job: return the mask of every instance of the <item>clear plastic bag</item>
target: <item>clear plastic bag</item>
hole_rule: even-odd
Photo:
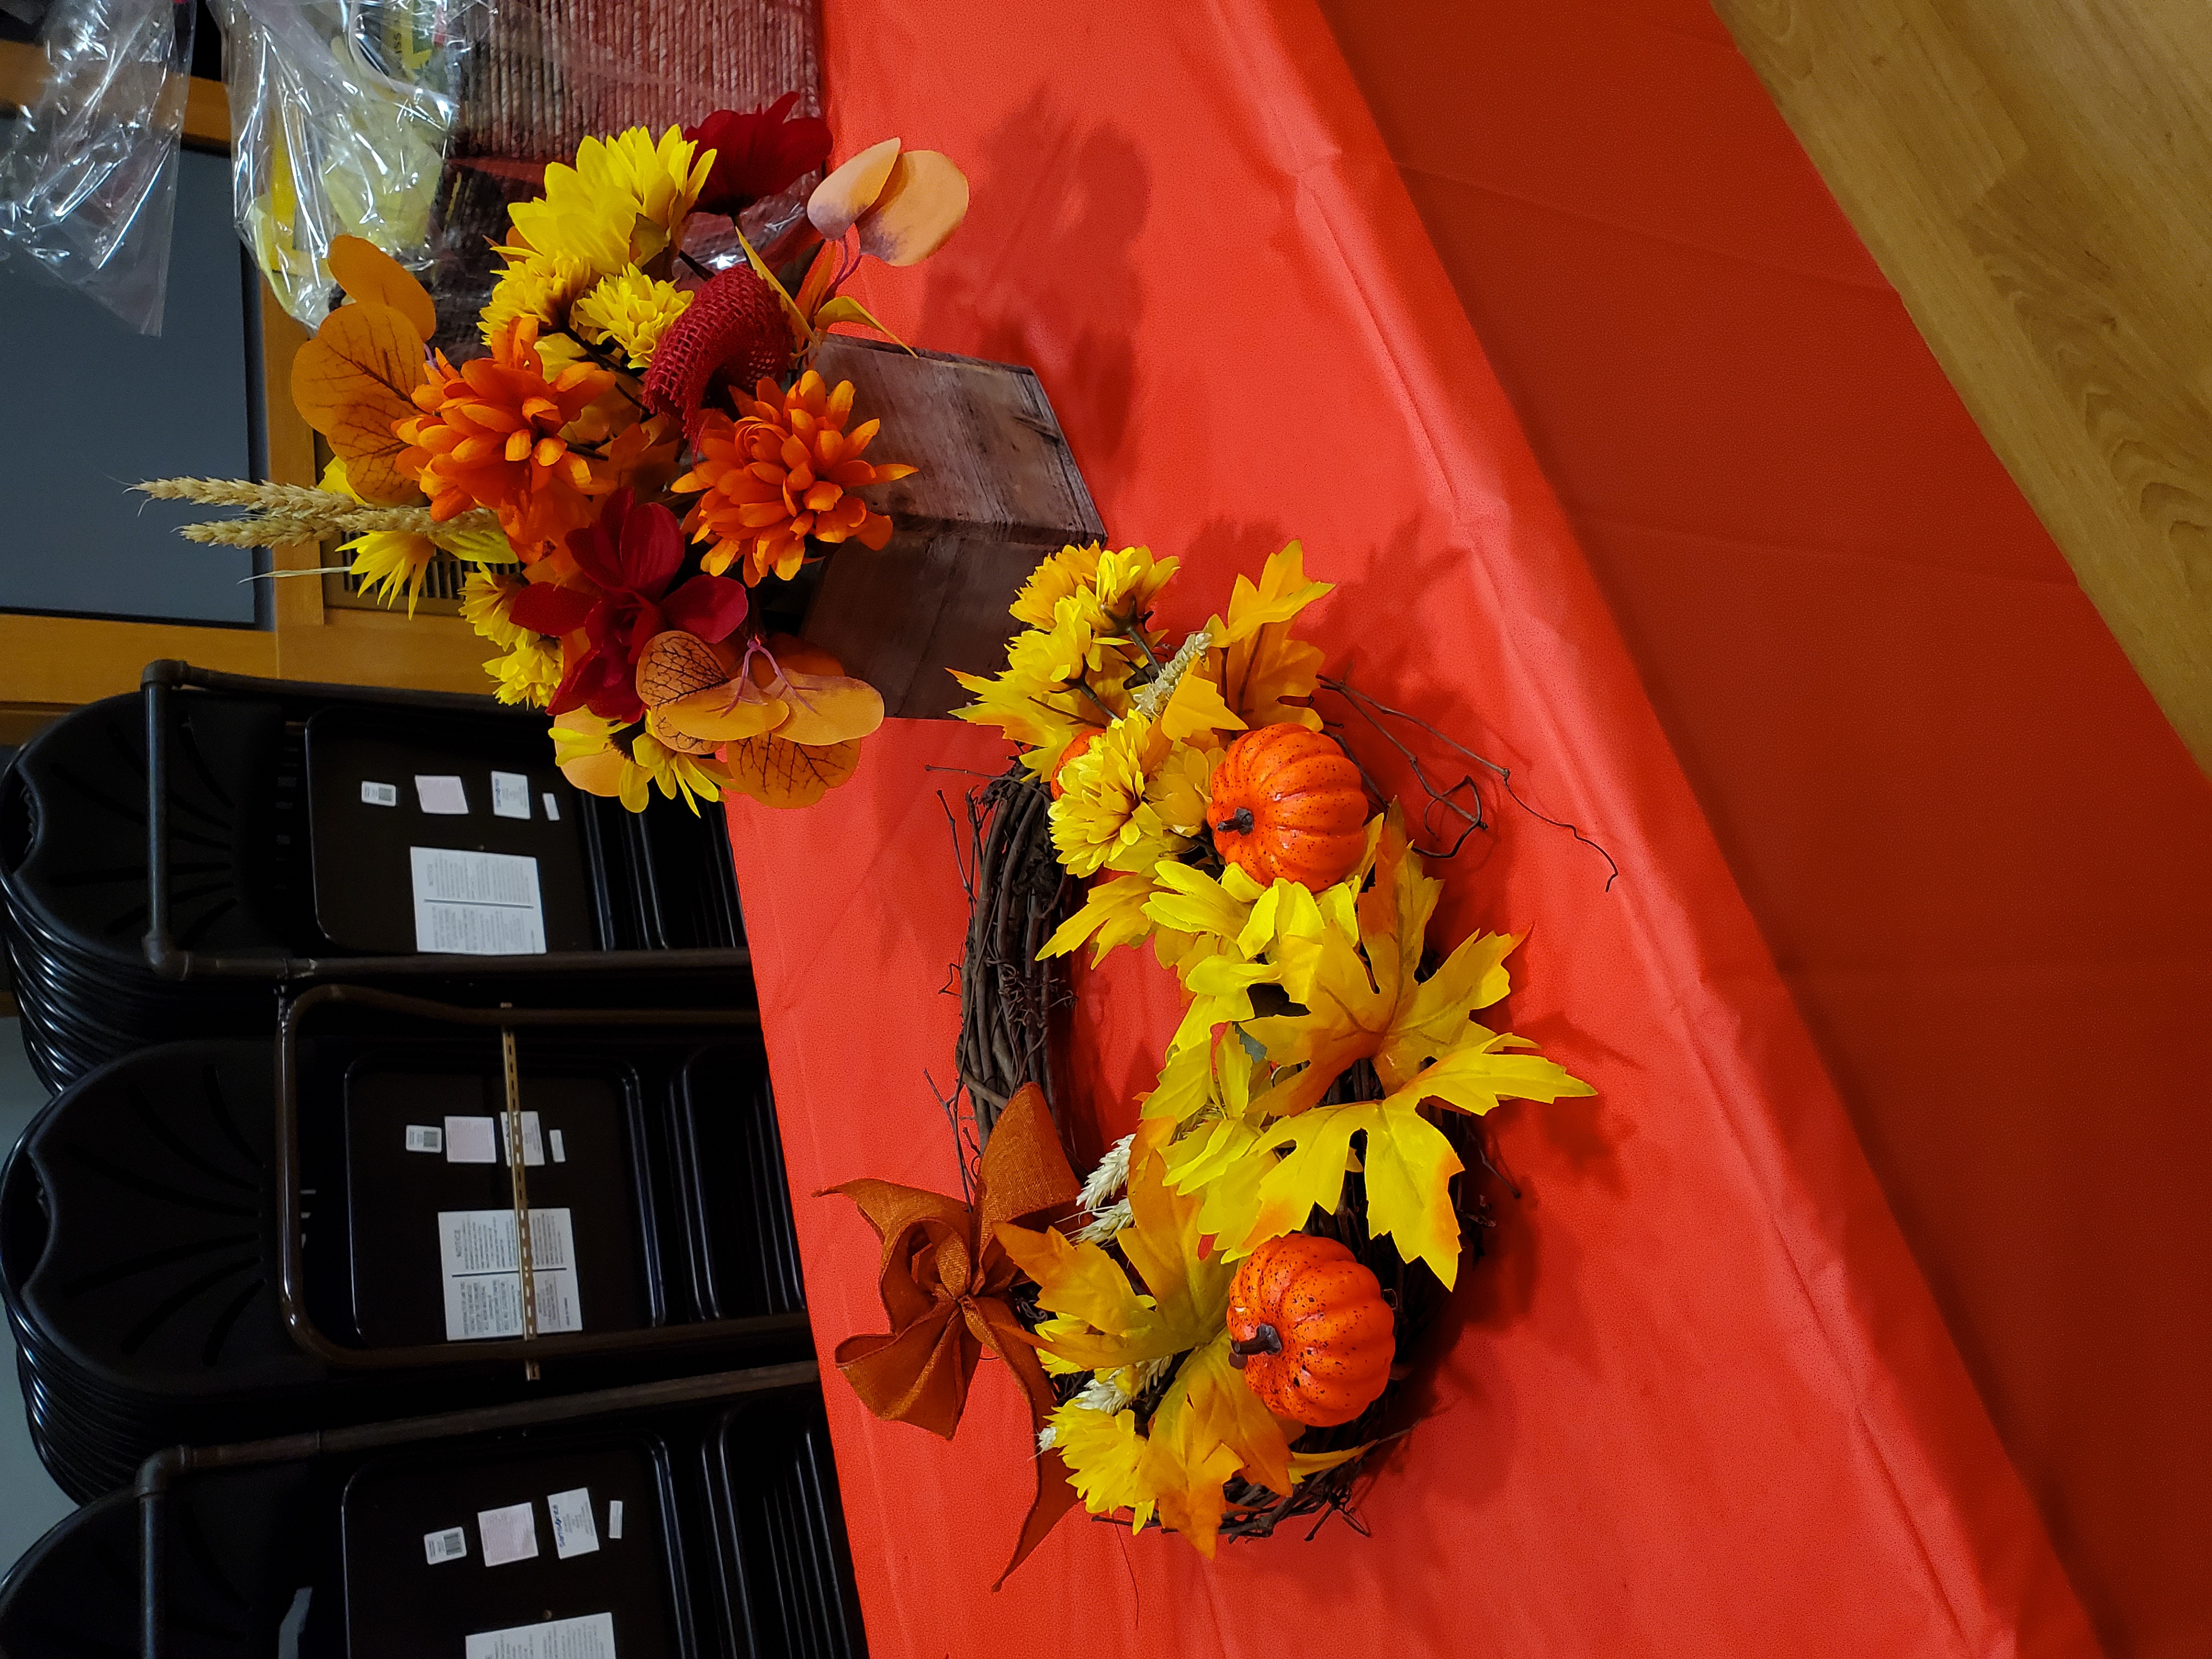
[[[474,321],[497,272],[490,245],[505,238],[508,205],[540,193],[545,164],[572,160],[583,137],[698,122],[715,108],[755,109],[797,89],[801,113],[819,112],[818,27],[810,0],[759,0],[743,9],[670,0],[213,0],[224,34],[237,227],[288,313],[313,327],[334,297],[325,258],[337,234],[360,235],[422,275],[438,301],[441,344],[459,357],[480,350]],[[0,249],[20,251],[148,332],[159,331],[191,42],[191,0],[56,0],[47,49],[55,71],[41,103],[0,148]],[[811,176],[745,211],[744,234],[769,258],[801,227]],[[701,214],[686,244],[689,256],[710,270],[742,258],[726,221]]]
[[[193,29],[192,0],[57,0],[40,32],[49,77],[35,105],[5,127],[0,144],[0,255],[18,258],[95,300],[141,333],[160,334]]]
[[[333,238],[357,235],[418,270],[431,263],[431,219],[471,36],[489,21],[489,0],[220,0],[233,134],[234,204],[240,231],[289,313],[312,326],[326,313],[331,290],[325,258]]]

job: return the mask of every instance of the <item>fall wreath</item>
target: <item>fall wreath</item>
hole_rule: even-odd
[[[982,1348],[997,1352],[1025,1388],[1038,1439],[1037,1492],[1009,1571],[1068,1508],[1175,1531],[1209,1558],[1220,1537],[1265,1536],[1291,1518],[1344,1514],[1362,1467],[1407,1426],[1396,1415],[1421,1334],[1478,1245],[1484,1204],[1468,1191],[1467,1159],[1483,1157],[1476,1121],[1504,1097],[1548,1102],[1592,1090],[1478,1015],[1506,996],[1515,936],[1486,933],[1437,952],[1427,936],[1440,891],[1398,802],[1384,799],[1312,700],[1330,689],[1388,738],[1382,706],[1321,673],[1322,653],[1294,625],[1331,585],[1308,580],[1295,542],[1235,586],[1224,609],[1179,642],[1152,625],[1155,604],[1178,567],[1144,549],[1065,548],[1036,569],[1011,609],[1022,625],[1000,675],[958,677],[975,699],[960,717],[1000,727],[1021,750],[1012,769],[970,796],[964,873],[971,902],[952,1122],[963,1144],[961,1199],[866,1180],[843,1184],[883,1239],[881,1291],[891,1330],[842,1342],[836,1362],[872,1411],[951,1437]],[[1050,1041],[1070,952],[1146,945],[1180,982],[1185,1009],[1136,1127],[1079,1181],[1060,1140]],[[1416,761],[1427,834],[1439,806],[1481,828],[1480,797],[1434,787]]]

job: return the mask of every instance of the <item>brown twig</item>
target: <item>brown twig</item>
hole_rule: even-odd
[[[1051,1057],[1051,1028],[1070,1000],[1065,963],[1057,958],[1039,962],[1036,954],[1068,911],[1075,886],[1057,862],[1049,836],[1049,797],[1042,785],[1018,763],[966,796],[968,822],[964,844],[957,820],[953,824],[963,885],[970,901],[970,921],[961,964],[962,1028],[956,1051],[960,1085],[968,1096],[980,1146],[1006,1103],[1024,1083],[1037,1082],[1065,1138],[1066,1126]]]
[[[1382,723],[1382,715],[1402,720],[1417,727],[1468,762],[1496,775],[1509,798],[1521,809],[1542,823],[1566,830],[1577,841],[1592,848],[1609,866],[1607,891],[1621,873],[1610,852],[1573,823],[1553,817],[1533,806],[1515,787],[1510,769],[1467,748],[1419,716],[1384,704],[1344,680],[1317,676],[1316,684],[1344,698],[1371,726],[1403,757],[1432,805],[1424,813],[1424,828],[1431,828],[1429,814],[1440,805],[1456,813],[1468,826],[1448,851],[1419,848],[1425,857],[1443,859],[1454,857],[1474,831],[1487,827],[1480,810],[1480,794],[1471,773],[1443,790],[1431,780],[1419,757]],[[1454,798],[1462,788],[1468,791],[1477,803],[1473,811]]]

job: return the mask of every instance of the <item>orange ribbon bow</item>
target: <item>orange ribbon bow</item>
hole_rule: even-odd
[[[1057,1139],[1042,1091],[1033,1083],[1019,1090],[1000,1118],[980,1159],[974,1204],[876,1179],[859,1179],[827,1189],[852,1198],[884,1242],[879,1291],[892,1328],[885,1334],[848,1337],[836,1350],[835,1361],[866,1407],[880,1419],[909,1422],[951,1440],[963,1412],[969,1381],[987,1345],[1006,1363],[1024,1390],[1038,1429],[1059,1401],[1006,1296],[1019,1272],[997,1240],[997,1226],[1073,1206],[1081,1190]],[[1077,1498],[1058,1452],[1046,1452],[1038,1458],[1038,1488],[1006,1574],[1020,1564]]]

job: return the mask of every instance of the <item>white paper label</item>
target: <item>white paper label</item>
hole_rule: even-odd
[[[566,1159],[565,1146],[562,1132],[556,1127],[549,1132],[549,1136],[553,1162],[564,1163]]]
[[[396,807],[398,804],[399,797],[397,787],[387,783],[364,781],[361,786],[361,798],[363,804],[383,807]]]
[[[560,814],[556,795],[550,792],[542,793],[541,799],[547,819],[552,822],[559,822]]]
[[[535,1167],[545,1164],[545,1152],[539,1116],[536,1111],[525,1110],[522,1115],[522,1139],[526,1167]],[[503,1110],[499,1115],[497,1136],[500,1163],[509,1163],[509,1114]]]
[[[524,820],[529,820],[531,814],[529,780],[526,775],[494,771],[491,775],[493,811],[495,817]]]
[[[439,1212],[447,1337],[450,1340],[510,1338],[522,1334],[520,1279],[514,1212],[509,1209]],[[582,1330],[570,1210],[562,1207],[531,1210],[537,1329],[542,1334]]]
[[[533,1504],[526,1503],[478,1512],[477,1518],[487,1567],[535,1558],[539,1553]]]
[[[463,781],[459,776],[416,775],[414,781],[422,812],[429,815],[451,816],[467,815],[469,808]]]
[[[417,950],[429,953],[489,954],[542,954],[546,952],[537,860],[532,857],[414,847],[410,850]]]
[[[600,1547],[589,1488],[579,1488],[550,1495],[546,1498],[557,1557],[563,1559],[597,1552]]]
[[[487,1115],[447,1115],[443,1121],[446,1161],[454,1164],[490,1164],[501,1161],[492,1118]]]
[[[460,1528],[454,1528],[424,1534],[423,1540],[428,1562],[434,1565],[465,1557],[467,1551],[465,1531]]]
[[[607,1535],[610,1541],[621,1540],[623,1531],[624,1507],[623,1499],[612,1499],[609,1505]]]
[[[465,1639],[465,1659],[617,1659],[611,1613],[601,1613],[470,1635]]]
[[[438,1127],[410,1125],[405,1128],[405,1146],[410,1152],[437,1153],[444,1150],[445,1131]]]

